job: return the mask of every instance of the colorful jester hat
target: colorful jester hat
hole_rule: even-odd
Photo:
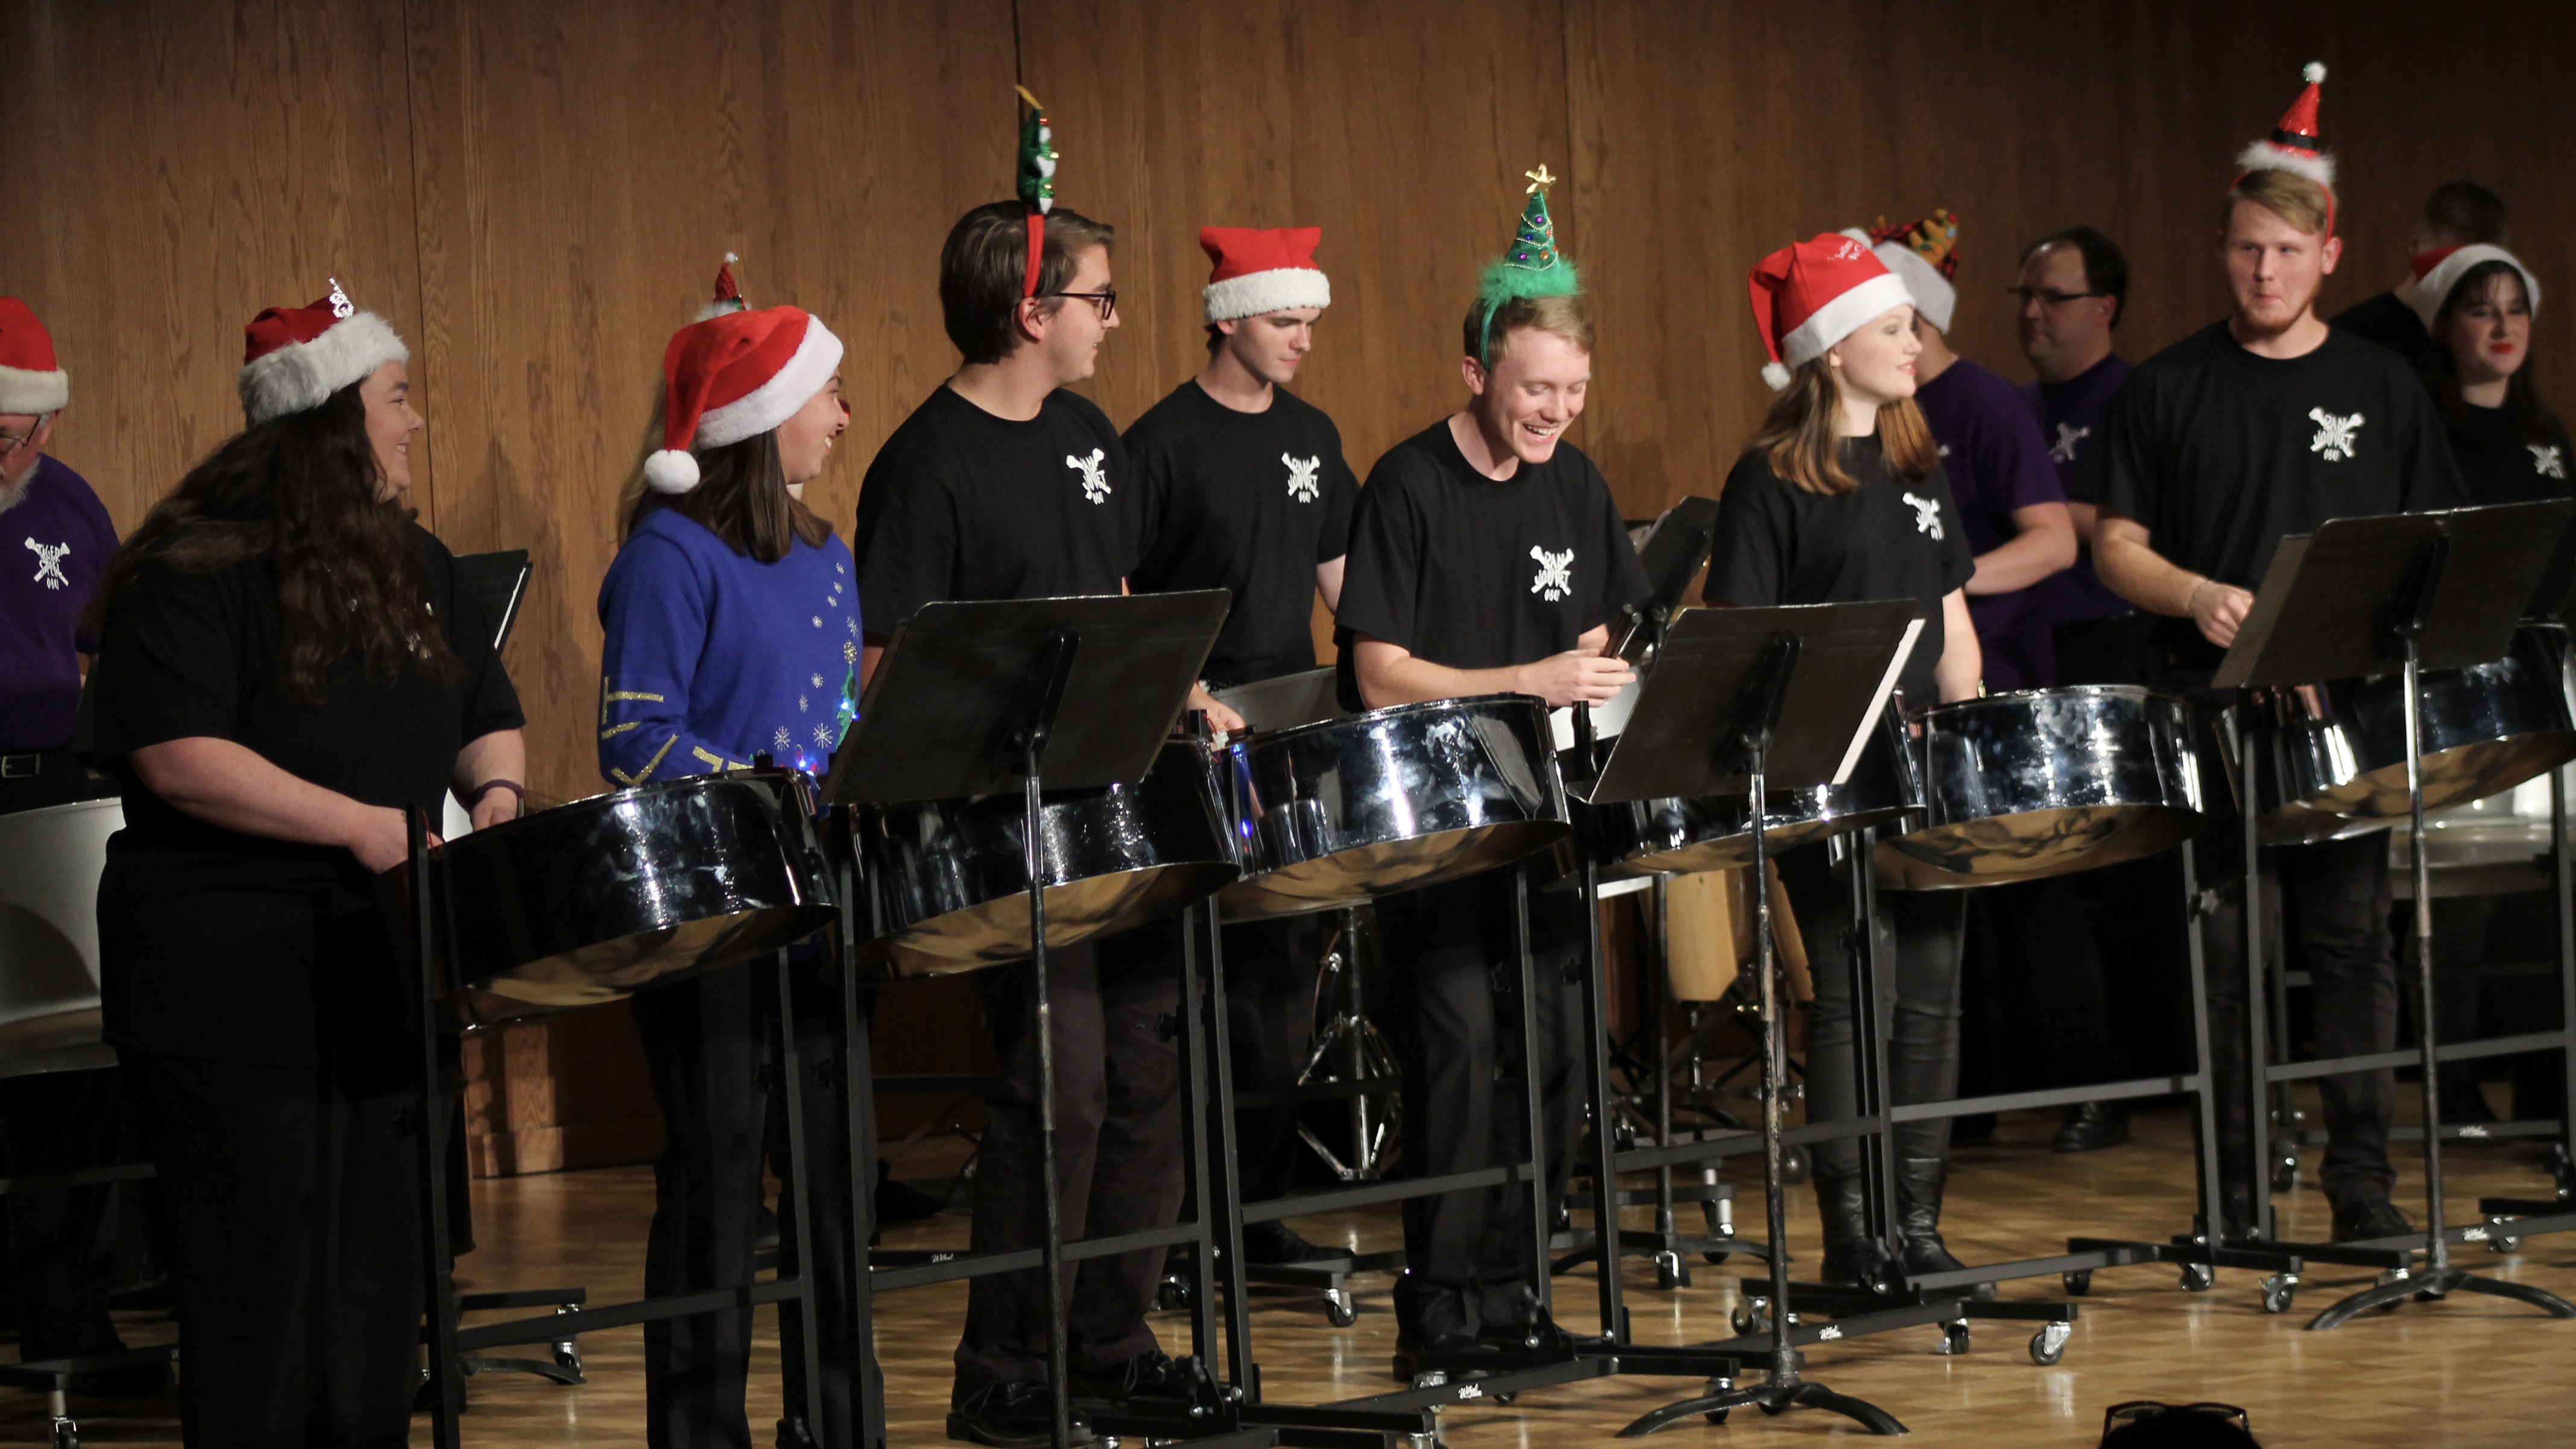
[[[1044,248],[1044,218],[1052,209],[1057,156],[1051,142],[1051,128],[1041,102],[1023,87],[1014,87],[1028,110],[1021,123],[1016,193],[1027,209],[1027,259],[1023,298],[1035,298],[1039,284]]]
[[[1546,188],[1558,180],[1542,166],[1524,174],[1529,178],[1528,197],[1514,240],[1502,254],[1486,264],[1481,273],[1476,301],[1482,314],[1478,361],[1489,369],[1492,364],[1491,326],[1494,315],[1503,305],[1518,299],[1578,295],[1582,289],[1577,266],[1558,250],[1554,224],[1547,205]]]

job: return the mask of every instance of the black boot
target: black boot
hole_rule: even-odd
[[[1865,1182],[1860,1176],[1832,1177],[1819,1173],[1813,1180],[1823,1226],[1824,1254],[1820,1272],[1821,1282],[1834,1286],[1862,1286],[1877,1292],[1883,1280],[1888,1258],[1883,1245],[1868,1229]]]
[[[1902,1157],[1895,1161],[1898,1204],[1897,1231],[1903,1265],[1909,1276],[1962,1271],[1966,1266],[1946,1249],[1938,1228],[1947,1170],[1946,1157]],[[1978,1301],[1991,1301],[1997,1295],[1993,1283],[1976,1284],[1969,1294]]]

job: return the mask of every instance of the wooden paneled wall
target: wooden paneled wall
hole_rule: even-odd
[[[1047,100],[1059,134],[1062,203],[1120,227],[1121,326],[1089,391],[1124,422],[1198,365],[1201,224],[1321,224],[1336,300],[1301,391],[1338,418],[1357,468],[1456,404],[1456,333],[1477,264],[1507,241],[1528,167],[1548,164],[1566,248],[1586,266],[1603,328],[1593,400],[1578,430],[1635,516],[1715,486],[1766,404],[1741,276],[1762,252],[1815,231],[1951,206],[1963,218],[1959,347],[2020,376],[2005,299],[2021,242],[2078,220],[2121,239],[2134,271],[2123,348],[2139,357],[2219,315],[2213,207],[2238,147],[2269,129],[2311,57],[2330,64],[2324,127],[2343,164],[2348,255],[2328,302],[2357,302],[2401,273],[2411,209],[2434,183],[2469,175],[2502,191],[2545,290],[2537,363],[2572,389],[2576,139],[2552,102],[2576,55],[2576,11],[2545,0],[2422,6],[2320,0],[1951,6],[1820,0],[1789,7],[1687,0],[748,0],[18,0],[2,9],[0,291],[28,297],[54,328],[75,387],[56,450],[97,484],[124,528],[233,427],[237,328],[261,305],[309,300],[334,276],[410,338],[428,435],[415,495],[425,519],[457,549],[532,548],[538,573],[509,661],[528,704],[537,799],[595,792],[596,586],[614,549],[612,505],[643,440],[662,341],[694,312],[721,254],[736,251],[751,299],[812,307],[845,338],[853,428],[810,499],[845,530],[873,447],[953,366],[933,294],[937,245],[956,213],[1009,191],[1016,79]],[[631,1072],[631,1055],[592,1046],[494,1055]],[[548,1032],[623,1030],[588,1013]]]

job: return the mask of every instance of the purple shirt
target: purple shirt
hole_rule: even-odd
[[[1917,390],[1916,398],[1937,443],[1972,553],[1981,556],[2016,537],[2015,509],[2067,500],[2040,432],[2011,382],[1963,358]],[[2043,687],[2055,682],[2049,622],[2028,590],[1968,599],[1984,661],[1984,677],[1993,692]]]
[[[2021,396],[2037,420],[2068,498],[2081,502],[2099,501],[2103,427],[2112,401],[2132,371],[2131,363],[2113,353],[2077,376],[2062,383],[2030,383],[2020,387]],[[2074,567],[2043,580],[2031,589],[2041,611],[2052,625],[2071,625],[2124,617],[2135,608],[2103,584],[2095,570],[2089,547],[2081,547]]]
[[[20,501],[0,512],[0,751],[28,751],[68,746],[74,736],[81,685],[77,654],[96,651],[97,640],[81,632],[80,618],[119,540],[106,509],[84,479],[57,459],[44,455],[29,473]]]

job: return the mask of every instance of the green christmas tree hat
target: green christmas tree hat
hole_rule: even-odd
[[[1023,87],[1014,86],[1028,110],[1021,122],[1016,191],[1027,210],[1027,261],[1023,296],[1033,299],[1037,294],[1043,261],[1044,217],[1051,211],[1058,157],[1052,145],[1052,131],[1042,103]]]
[[[1582,291],[1578,267],[1558,250],[1554,224],[1547,207],[1546,188],[1556,181],[1543,165],[1525,174],[1531,182],[1515,238],[1508,248],[1482,268],[1476,299],[1484,317],[1480,330],[1479,362],[1491,366],[1491,326],[1494,315],[1505,304],[1518,299],[1578,295]]]

